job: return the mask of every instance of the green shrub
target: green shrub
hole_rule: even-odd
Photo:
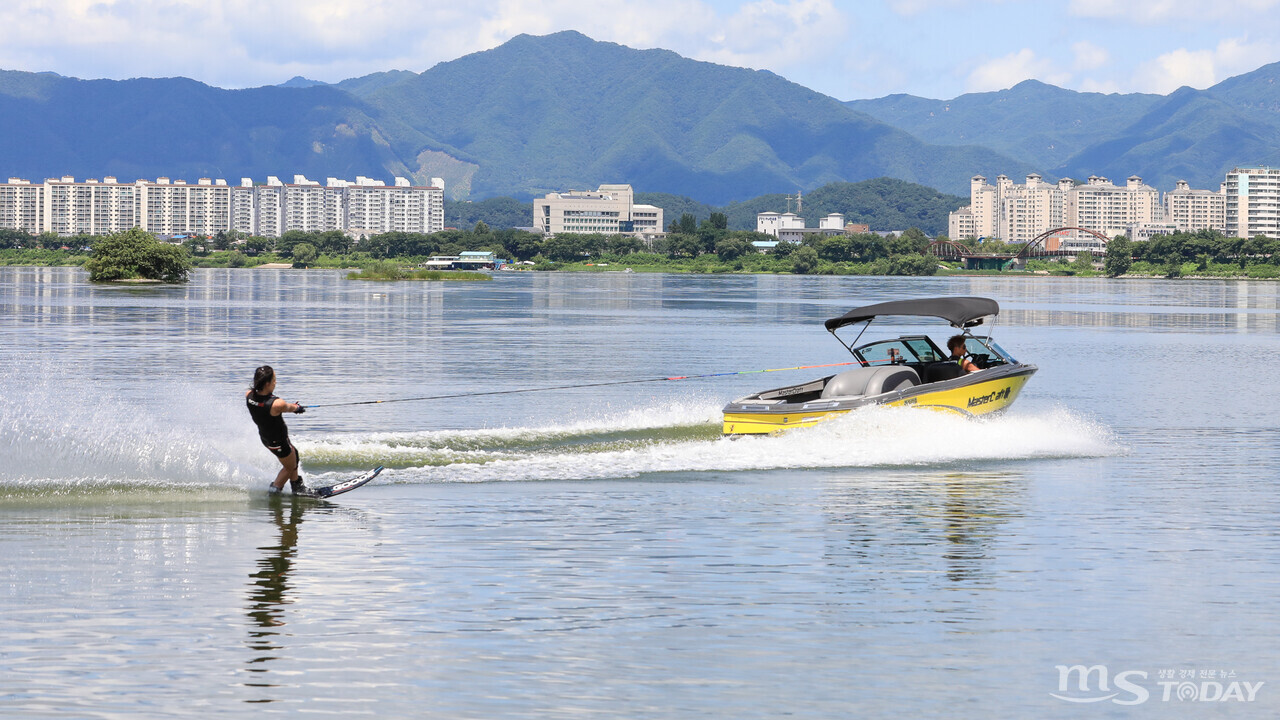
[[[153,236],[137,227],[127,231],[108,236],[94,243],[93,256],[84,266],[89,270],[89,281],[102,282],[140,278],[168,282],[185,282],[192,267],[190,259],[181,247],[159,242]]]
[[[315,261],[318,256],[317,248],[309,243],[303,242],[297,244],[292,247],[292,256],[296,264],[306,265]]]
[[[792,266],[792,272],[796,274],[811,274],[817,269],[819,262],[818,252],[813,248],[809,246],[805,246],[800,248],[791,254]]]
[[[920,254],[899,254],[890,256],[887,274],[899,276],[931,276],[936,274],[938,264],[935,258]]]

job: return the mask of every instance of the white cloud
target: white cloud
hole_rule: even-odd
[[[1227,39],[1220,42],[1216,48],[1207,50],[1190,50],[1182,48],[1163,54],[1139,66],[1134,75],[1133,84],[1138,91],[1166,94],[1183,86],[1203,89],[1234,75],[1253,70],[1280,55],[1280,46],[1270,40],[1251,43],[1244,39]]]
[[[1219,0],[1210,4],[1197,0],[1070,0],[1069,12],[1076,16],[1090,18],[1121,19],[1150,24],[1187,20],[1202,22],[1254,17],[1280,5],[1280,0]]]
[[[1166,94],[1184,85],[1202,89],[1214,84],[1213,52],[1209,51],[1190,51],[1186,49],[1179,49],[1160,56],[1144,64],[1136,74],[1136,84],[1147,91]]]
[[[756,0],[721,13],[703,0],[652,0],[642,3],[619,0],[477,0],[467,3],[423,3],[419,0],[277,0],[266,3],[246,0],[76,0],[6,0],[0,6],[0,68],[55,71],[84,78],[183,75],[228,88],[280,82],[295,74],[331,81],[387,69],[425,70],[437,63],[496,46],[521,33],[540,35],[573,28],[595,39],[641,48],[662,47],[699,59],[789,73],[845,42],[846,19],[830,0]]]
[[[973,5],[976,0],[890,0],[889,6],[892,11],[902,16],[915,16],[923,13]],[[989,3],[1001,3],[1014,0],[985,0]]]
[[[1038,57],[1032,49],[1024,48],[1006,56],[990,60],[980,65],[971,72],[966,81],[966,89],[970,92],[984,92],[1009,88],[1024,80],[1035,79],[1055,85],[1064,86],[1070,82],[1071,74],[1062,70],[1060,66],[1048,59]]]
[[[828,0],[793,0],[786,2],[760,0],[742,6],[736,13],[724,19],[720,28],[705,38],[706,49],[689,48],[694,58],[730,65],[769,69],[782,73],[807,61],[828,55],[844,45],[847,24],[844,15]]]
[[[1111,60],[1110,54],[1107,49],[1099,46],[1087,40],[1082,40],[1072,44],[1072,51],[1074,58],[1073,68],[1078,71],[1086,71],[1099,69],[1109,64]]]
[[[0,0],[0,69],[47,70],[83,77],[186,76],[226,88],[278,83],[298,74],[328,82],[388,69],[426,70],[435,64],[500,45],[520,33],[540,35],[573,28],[595,39],[641,48],[666,48],[693,59],[769,70],[829,94],[864,97],[899,91],[950,98],[959,92],[1005,88],[1029,78],[1089,91],[1167,91],[1185,83],[1201,87],[1280,59],[1280,0],[1222,0],[1210,6],[1188,0],[1070,0],[1066,5],[1029,0],[693,0],[472,0],[463,4],[413,0]]]

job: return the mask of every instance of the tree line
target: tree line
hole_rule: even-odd
[[[1230,237],[1213,230],[1202,230],[1194,232],[1183,232],[1170,235],[1158,235],[1147,241],[1132,241],[1124,236],[1117,236],[1107,243],[1103,271],[1113,278],[1133,271],[1148,274],[1162,274],[1170,278],[1197,272],[1216,275],[1240,274],[1237,270],[1255,277],[1274,277],[1280,274],[1280,240],[1260,235],[1250,238]]]
[[[430,234],[395,232],[353,237],[339,231],[313,232],[289,231],[278,237],[252,236],[234,231],[180,241],[193,258],[204,258],[213,253],[230,253],[230,266],[249,265],[251,257],[274,256],[305,265],[312,264],[324,257],[339,258],[358,264],[361,260],[420,259],[435,255],[456,255],[464,251],[490,251],[497,257],[513,261],[539,261],[562,264],[593,260],[664,259],[678,264],[700,260],[735,265],[729,269],[743,270],[752,257],[761,254],[753,242],[774,242],[774,236],[750,231],[729,230],[726,214],[717,212],[699,222],[690,212],[670,221],[668,235],[649,244],[631,235],[561,234],[548,237],[517,229],[493,230],[480,221],[471,230],[446,230]],[[874,234],[824,236],[816,233],[808,235],[803,243],[780,242],[767,253],[773,261],[759,265],[762,270],[807,273],[854,272],[852,265],[881,263],[870,270],[879,274],[931,274],[936,264],[921,254],[930,241],[920,230],[913,228],[897,236],[882,237]],[[47,247],[96,248],[104,237],[84,235],[61,237],[50,234],[31,236],[21,231],[0,231],[0,247]]]

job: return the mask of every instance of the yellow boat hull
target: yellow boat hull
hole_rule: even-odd
[[[968,416],[979,416],[999,412],[1010,406],[1030,377],[1029,373],[1003,377],[958,387],[930,390],[928,385],[917,386],[906,392],[886,394],[883,400],[871,401],[864,406],[875,405],[917,407],[946,411]],[[725,412],[722,431],[727,435],[770,434],[798,428],[809,427],[856,410],[852,408],[806,410],[797,406],[793,412]]]

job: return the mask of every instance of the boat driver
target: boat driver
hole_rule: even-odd
[[[956,360],[963,373],[970,373],[979,370],[978,366],[971,360],[967,353],[966,346],[966,339],[965,335],[961,334],[950,337],[947,343],[948,348],[950,351],[952,360]]]

